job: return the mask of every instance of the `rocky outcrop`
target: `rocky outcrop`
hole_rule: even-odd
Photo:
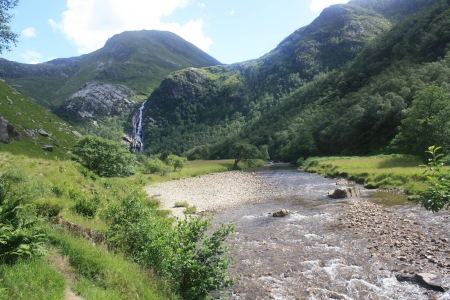
[[[43,129],[39,129],[38,132],[40,135],[45,137],[49,137],[52,136]]]
[[[92,242],[92,243],[101,244],[106,244],[106,239],[105,235],[96,230],[89,228],[87,228],[69,221],[63,220],[61,216],[59,215],[58,215],[55,220],[55,224],[58,224],[65,228],[70,232],[75,235],[80,236]]]
[[[40,148],[43,149],[45,151],[49,152],[53,152],[53,146],[49,145],[44,145]]]
[[[79,117],[83,118],[101,116],[119,116],[127,114],[136,107],[136,103],[128,99],[133,93],[133,91],[127,87],[122,85],[116,85],[100,82],[89,82],[82,85],[78,91],[65,101],[65,102],[58,110],[58,115],[67,115],[71,118],[75,118]]]
[[[348,187],[346,188],[336,189],[332,191],[329,191],[328,196],[332,198],[344,198],[357,197],[361,196],[361,193],[359,188],[355,187]]]
[[[15,129],[13,125],[11,125],[1,114],[0,116],[0,142],[4,143],[8,143],[15,140],[23,140],[23,138],[21,134]]]

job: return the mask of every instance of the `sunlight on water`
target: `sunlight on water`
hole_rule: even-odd
[[[392,271],[386,269],[391,266],[395,267],[397,262],[390,259],[388,255],[379,258],[372,245],[376,239],[353,229],[352,225],[342,225],[342,215],[357,199],[336,200],[327,197],[328,191],[336,188],[335,181],[315,175],[299,172],[294,169],[272,170],[262,169],[257,173],[265,180],[277,186],[278,190],[287,190],[291,193],[285,197],[275,196],[257,204],[246,205],[219,213],[215,217],[215,222],[225,222],[235,218],[237,227],[236,234],[229,242],[234,248],[232,255],[236,258],[230,272],[237,278],[229,299],[402,299],[448,299],[446,294],[430,291],[416,284],[408,282],[399,282]],[[428,223],[423,226],[441,226],[448,215],[432,215],[407,202],[404,196],[363,190],[363,199],[390,209],[391,219],[402,221],[405,215],[411,222],[419,219]],[[288,209],[294,213],[282,218],[274,218],[270,213],[282,208]],[[448,234],[450,226],[447,221],[442,234]],[[428,213],[426,218],[422,217],[424,213]]]

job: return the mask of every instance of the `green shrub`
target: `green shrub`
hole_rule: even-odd
[[[159,218],[154,210],[147,207],[135,197],[123,199],[120,205],[112,205],[108,210],[108,216],[110,223],[107,233],[108,245],[114,248],[122,249],[132,256],[135,260],[152,269],[169,280],[172,288],[183,299],[206,299],[209,292],[230,286],[232,281],[227,271],[231,259],[223,255],[231,249],[222,243],[234,230],[234,224],[226,225],[222,224],[214,231],[209,234],[211,226],[211,219],[202,217],[198,218],[189,218],[183,221],[179,221],[172,227],[168,220]]]
[[[96,196],[90,199],[82,198],[78,198],[78,199],[73,207],[74,211],[83,216],[88,218],[92,218],[96,216],[97,211],[99,208],[100,199]]]
[[[86,168],[100,176],[105,177],[124,177],[134,174],[134,171],[132,167],[133,163],[133,156],[124,145],[120,143],[93,136],[85,136],[79,140],[75,146],[73,152],[73,159],[77,161]]]
[[[165,160],[165,161],[167,165],[173,167],[173,171],[179,171],[186,166],[187,162],[187,158],[183,157],[180,157],[176,155],[170,154],[170,156],[169,154]]]
[[[190,207],[186,207],[186,210],[185,208],[184,214],[188,215],[189,214],[194,214],[198,211],[197,210],[196,206],[192,206]]]
[[[35,202],[36,210],[37,214],[48,218],[56,217],[61,211],[63,209],[63,205],[58,200],[54,199],[49,200],[47,199],[42,199],[44,200],[39,200]]]
[[[424,208],[433,212],[437,212],[443,209],[450,209],[450,170],[444,167],[444,161],[443,154],[437,152],[442,148],[440,147],[430,146],[426,152],[432,155],[432,157],[427,165],[422,167],[427,167],[426,171],[428,174],[426,182],[430,184],[429,188],[427,190],[420,192],[420,201]]]
[[[153,174],[158,173],[162,175],[162,176],[166,174],[168,172],[168,168],[160,159],[154,158],[156,159],[148,159],[144,166],[144,173],[147,174]]]
[[[304,158],[302,157],[301,157],[297,159],[296,163],[298,166],[302,166],[304,162]]]
[[[25,172],[17,170],[9,170],[0,175],[0,261],[10,263],[14,263],[19,257],[27,257],[43,255],[45,252],[43,245],[45,238],[43,231],[37,226],[39,220],[36,216],[31,203],[35,197],[33,193],[34,190],[32,184],[28,179]]]
[[[186,209],[189,205],[187,201],[178,201],[180,202],[176,202],[174,206],[175,207],[186,207]]]

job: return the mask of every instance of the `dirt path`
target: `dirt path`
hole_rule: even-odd
[[[71,289],[71,288],[73,284],[76,280],[77,276],[73,270],[72,269],[67,259],[68,258],[63,257],[57,253],[56,254],[56,250],[48,259],[64,277],[66,281],[67,284],[65,294],[66,292],[64,300],[82,300],[84,299],[80,297],[75,294]]]

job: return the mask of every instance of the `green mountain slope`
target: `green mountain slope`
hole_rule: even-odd
[[[389,147],[392,140],[398,133],[398,127],[405,116],[405,110],[411,106],[414,98],[424,89],[433,85],[439,86],[450,92],[448,83],[450,79],[448,48],[450,37],[448,33],[450,18],[450,4],[443,0],[440,4],[423,10],[419,13],[399,23],[386,33],[373,40],[352,62],[345,67],[329,74],[319,76],[307,85],[299,89],[289,96],[277,107],[243,130],[240,136],[256,144],[267,144],[272,157],[290,160],[313,154],[328,155],[346,154],[351,155],[360,155],[393,151]],[[440,130],[444,132],[450,128],[450,124],[443,123]]]
[[[159,83],[165,75],[173,71],[192,66],[201,67],[219,64],[219,62],[199,49],[195,46],[172,33],[153,30],[143,30],[141,31],[130,31],[115,35],[106,42],[104,47],[91,53],[78,57],[59,59],[36,65],[27,65],[0,59],[0,77],[8,83],[43,106],[49,108],[56,108],[77,91],[84,84],[91,81],[125,85],[139,95],[148,95]]]
[[[8,131],[15,133],[9,138],[2,139],[0,143],[0,151],[25,155],[30,157],[61,158],[67,158],[68,152],[73,146],[78,138],[79,134],[76,129],[53,114],[49,111],[18,92],[6,83],[0,81],[0,121],[4,126],[8,127]],[[46,145],[47,151],[41,149]],[[53,147],[51,153],[48,146]],[[2,128],[2,124],[0,124],[0,129]],[[0,135],[2,134],[2,130],[0,130]]]
[[[346,4],[332,6],[322,12],[320,16],[309,25],[296,31],[284,40],[271,52],[258,59],[228,66],[208,67],[200,69],[187,69],[175,72],[165,78],[161,84],[148,99],[145,112],[147,117],[144,143],[149,154],[168,150],[182,153],[198,145],[216,143],[227,137],[235,137],[243,129],[254,123],[264,123],[275,111],[276,117],[275,124],[284,118],[281,112],[284,108],[284,102],[290,103],[293,94],[300,89],[315,91],[310,97],[316,99],[321,97],[312,84],[333,70],[338,70],[355,59],[360,52],[374,39],[387,33],[401,19],[412,15],[422,8],[436,3],[440,1],[372,0],[354,0]],[[272,154],[279,153],[279,147],[286,146],[288,138],[272,145]],[[269,122],[258,126],[263,126],[270,132],[277,127]],[[268,140],[258,140],[253,137],[254,142],[259,145],[269,144]],[[243,133],[241,137],[252,139],[251,135]],[[290,119],[281,126],[289,127]],[[279,139],[272,136],[271,141]]]

